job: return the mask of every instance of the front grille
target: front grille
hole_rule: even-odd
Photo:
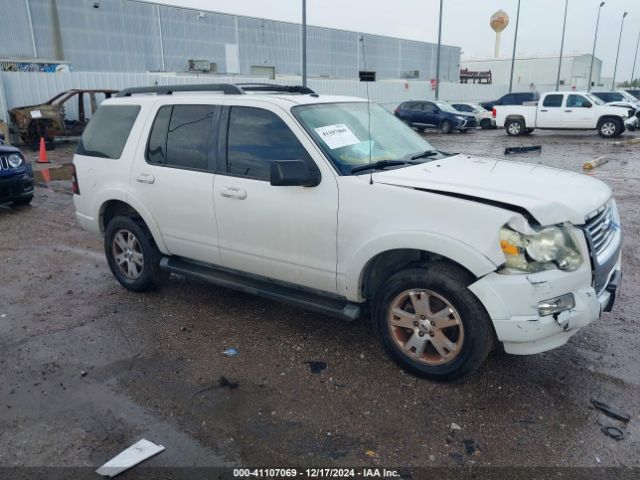
[[[10,166],[9,166],[7,157],[2,156],[1,158],[0,156],[0,170],[9,170]]]
[[[612,274],[620,253],[622,237],[615,202],[611,200],[595,213],[592,217],[588,219],[585,225],[585,232],[591,253],[594,272],[594,286],[598,294],[603,291]]]
[[[601,212],[598,213],[586,223],[586,227],[590,234],[596,255],[601,255],[603,251],[607,248],[615,236],[616,231],[619,227],[616,222],[611,203],[608,203]]]

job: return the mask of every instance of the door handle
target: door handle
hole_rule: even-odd
[[[242,189],[231,187],[222,187],[220,194],[224,197],[235,199],[242,200],[246,199],[247,195],[246,191]]]
[[[565,110],[565,113],[570,113],[573,111],[571,110]]]
[[[135,176],[135,180],[141,183],[152,184],[154,183],[155,179],[155,177],[151,174],[144,173],[140,173]]]
[[[541,109],[543,110],[540,110],[540,112],[547,112],[549,111],[545,109]]]

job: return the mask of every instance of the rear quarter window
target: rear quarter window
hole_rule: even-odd
[[[141,108],[139,105],[104,105],[99,107],[85,129],[78,146],[76,153],[80,155],[112,159],[119,159]]]

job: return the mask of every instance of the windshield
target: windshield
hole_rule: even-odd
[[[434,149],[427,141],[381,106],[373,103],[369,104],[370,108],[371,136],[368,135],[368,110],[366,102],[303,105],[292,108],[294,114],[333,163],[341,174],[349,175],[354,168],[365,166],[371,163],[393,160],[405,160],[410,161],[412,157]],[[371,159],[369,154],[371,149]]]
[[[586,96],[587,98],[597,105],[602,105],[606,102],[603,102],[601,99],[594,95],[589,93],[587,93]]]
[[[441,102],[435,102],[438,107],[443,111],[453,113],[459,114],[460,112],[454,108],[450,104]]]

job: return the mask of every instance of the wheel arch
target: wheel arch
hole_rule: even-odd
[[[150,232],[159,250],[167,255],[168,251],[159,230],[150,213],[140,205],[136,205],[135,202],[125,201],[117,199],[110,199],[103,202],[99,211],[99,224],[100,232],[104,234],[106,227],[111,219],[117,216],[137,216],[141,218]]]
[[[507,123],[511,121],[522,121],[526,129],[526,120],[524,116],[522,115],[512,115],[514,114],[507,116],[505,119],[505,127]]]
[[[369,243],[350,256],[351,260],[346,267],[343,286],[346,296],[349,300],[360,302],[366,300],[389,274],[412,264],[423,265],[436,261],[448,262],[467,272],[475,279],[479,278],[497,269],[497,264],[477,249],[458,240],[437,235],[426,235],[422,232],[411,233],[406,232],[399,235],[390,235]]]

